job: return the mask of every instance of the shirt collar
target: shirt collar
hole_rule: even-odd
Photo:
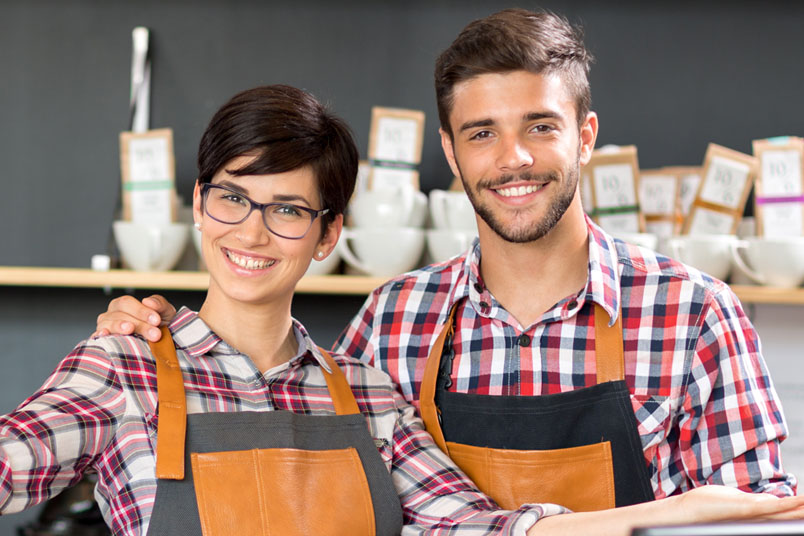
[[[588,271],[588,282],[585,290],[586,298],[598,303],[606,310],[610,317],[609,326],[613,325],[616,321],[619,314],[621,298],[619,266],[618,254],[613,237],[604,231],[587,216],[586,217],[588,232],[589,264]]]
[[[168,326],[176,346],[192,358],[199,358],[207,354],[214,356],[239,355],[240,353],[223,340],[209,328],[196,312],[186,307],[182,307]],[[294,319],[292,321],[293,330],[298,346],[297,354],[289,361],[291,365],[301,361],[305,358],[310,357],[328,372],[332,371],[323,356],[319,347],[313,342],[306,329],[301,323]]]
[[[613,237],[604,231],[585,215],[588,232],[588,243],[589,257],[587,285],[579,296],[579,300],[590,300],[599,304],[606,310],[610,317],[609,325],[614,325],[619,314],[621,295],[619,282],[618,255]],[[478,301],[485,288],[479,269],[481,254],[479,240],[475,239],[464,260],[462,269],[459,274],[456,283],[452,288],[452,293],[442,314],[442,322],[446,319],[450,306],[464,297],[469,297],[471,301]]]

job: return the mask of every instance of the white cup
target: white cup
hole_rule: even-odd
[[[422,192],[411,187],[401,187],[399,188],[385,188],[361,192],[351,201],[349,210],[354,226],[362,228],[375,227],[423,227],[427,212],[427,196]]]
[[[151,223],[140,223],[118,220],[113,223],[113,231],[118,248],[125,264],[136,271],[162,271],[172,269],[180,259],[184,251],[188,238],[189,225],[182,223],[155,224]]]
[[[477,222],[474,208],[465,192],[449,191],[434,189],[429,193],[431,219],[435,228],[440,229],[450,229],[471,232],[477,235]]]
[[[728,278],[732,264],[732,247],[738,240],[735,235],[715,234],[709,235],[702,234],[698,235],[685,235],[670,238],[667,243],[670,256],[682,262],[698,269],[717,279],[724,281]]]
[[[469,247],[476,235],[470,232],[448,229],[430,229],[426,231],[427,239],[427,249],[432,261],[437,263],[442,262],[465,252]]]
[[[659,243],[658,236],[652,233],[641,233],[613,232],[612,235],[626,242],[640,246],[651,250],[656,251]]]
[[[762,285],[793,288],[800,286],[804,281],[804,237],[794,237],[751,237],[737,242],[732,246],[733,259],[738,268],[752,280]],[[745,251],[745,261],[740,253]]]
[[[363,272],[373,276],[384,277],[394,276],[408,271],[417,266],[421,257],[424,247],[424,230],[410,227],[383,228],[344,228],[338,244],[338,250],[347,264]]]

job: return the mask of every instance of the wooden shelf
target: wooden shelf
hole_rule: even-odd
[[[199,271],[138,272],[129,270],[95,271],[88,269],[70,268],[16,267],[0,267],[0,286],[26,286],[133,289],[178,290],[203,291],[208,287],[208,273]],[[303,277],[297,288],[297,292],[315,294],[366,295],[375,288],[385,282],[386,278],[344,275]],[[793,289],[742,285],[732,285],[732,288],[743,303],[804,305],[804,288]]]
[[[126,270],[95,271],[89,269],[69,268],[17,267],[0,267],[0,286],[24,286],[136,289],[203,291],[207,289],[209,276],[206,272],[193,271],[141,272]],[[388,278],[336,275],[328,276],[313,276],[302,278],[297,287],[297,292],[316,294],[366,295],[375,288],[385,282]]]

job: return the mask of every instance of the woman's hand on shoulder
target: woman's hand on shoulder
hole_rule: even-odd
[[[176,316],[176,309],[163,297],[159,295],[153,295],[140,301],[131,296],[122,296],[111,301],[107,310],[98,316],[95,331],[91,336],[98,337],[113,334],[123,335],[138,334],[142,336],[147,340],[155,342],[161,338],[160,325],[169,323]]]

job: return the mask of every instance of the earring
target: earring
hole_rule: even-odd
[[[316,256],[320,259],[323,258],[325,252],[319,251]]]
[[[201,224],[199,222],[195,222],[194,224],[194,228],[200,231],[201,229]]]

